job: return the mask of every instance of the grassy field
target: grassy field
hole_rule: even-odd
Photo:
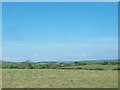
[[[97,68],[101,68],[105,70],[110,70],[114,69],[118,67],[118,65],[102,65],[96,64],[94,65],[84,65],[83,68],[87,68],[90,69],[88,68],[92,69]]]
[[[3,69],[2,72],[2,77],[3,81],[2,86],[4,88],[117,88],[118,86],[118,71],[114,70],[101,70],[103,71],[95,70],[72,70],[54,69]]]
[[[0,90],[2,89],[2,69],[0,67]]]
[[[110,70],[114,69],[118,67],[118,65],[104,65],[94,64],[92,65],[84,65],[76,66],[72,66],[60,67],[63,68],[71,68],[82,67],[82,69],[95,69],[99,68],[105,70]]]

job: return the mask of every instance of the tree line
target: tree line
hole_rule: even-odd
[[[120,66],[120,62],[115,62],[107,61],[94,63],[86,62],[78,62],[80,61],[76,62],[78,61],[71,63],[56,63],[58,62],[51,63],[47,63],[43,64],[39,62],[34,63],[36,62],[25,61],[23,62],[2,62],[2,68],[5,69],[82,69],[82,67],[73,67],[75,68],[71,67],[68,68],[68,66],[81,66],[90,64],[94,64],[109,65],[118,65],[119,64]],[[98,69],[100,69],[99,67]]]

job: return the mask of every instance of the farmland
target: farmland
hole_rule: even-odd
[[[74,70],[58,69],[3,69],[2,72],[3,80],[2,87],[5,88],[117,88],[118,86],[118,71],[116,70],[78,70],[72,69]]]
[[[68,0],[50,1],[28,0],[21,0],[4,0],[1,3],[1,29],[0,33],[1,37],[0,42],[1,40],[0,64],[1,69],[0,76],[1,74],[0,81],[0,85],[3,89],[1,90],[7,90],[15,88],[25,88],[25,90],[29,90],[29,88],[64,88],[79,88],[91,88],[95,90],[95,88],[118,88],[118,72],[120,69],[119,47],[118,22],[118,9],[119,5],[117,0],[113,2],[107,2],[113,0],[99,1],[95,0],[87,1],[82,1],[78,0],[74,1]]]
[[[118,70],[120,70],[119,66],[118,68],[119,62],[115,61],[111,61],[97,62],[75,62],[66,63],[50,62],[30,62],[26,61],[24,62],[2,62],[2,87],[5,88],[117,88],[118,86]]]

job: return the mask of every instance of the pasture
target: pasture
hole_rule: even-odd
[[[63,68],[67,69],[68,68],[74,68],[72,69],[76,68],[81,67],[81,69],[86,70],[110,70],[117,69],[118,65],[101,65],[97,64],[94,64],[90,65],[84,65],[76,66],[72,66],[60,67],[62,69]]]
[[[117,88],[118,86],[118,71],[116,70],[76,70],[56,69],[3,69],[2,72],[2,80],[3,78],[2,87],[5,88]]]

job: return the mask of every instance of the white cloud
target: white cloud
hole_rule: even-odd
[[[90,56],[84,53],[79,53],[81,54],[73,54],[65,55],[65,57],[85,57]]]
[[[35,54],[34,57],[39,57],[39,55]]]
[[[16,59],[20,59],[20,57],[16,57]]]
[[[73,54],[73,56],[79,56],[77,57],[81,56],[79,57],[85,57],[89,55],[82,53],[80,54]]]
[[[7,61],[10,60],[20,60],[22,58],[20,57],[4,57],[1,59],[6,61],[7,59]]]
[[[11,59],[7,57],[3,57],[2,60],[9,60]]]

